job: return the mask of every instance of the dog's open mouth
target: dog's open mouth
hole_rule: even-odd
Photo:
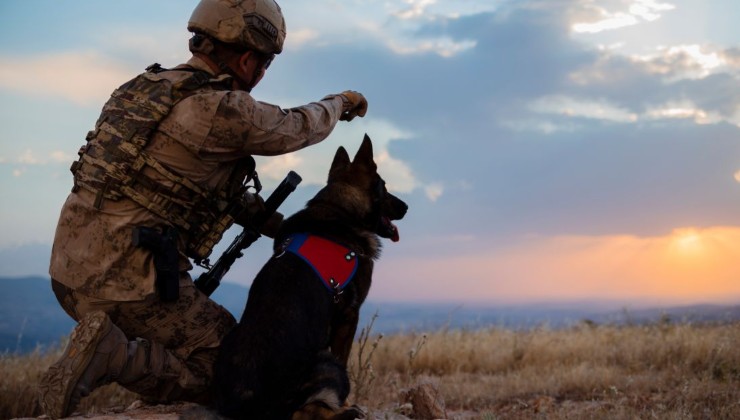
[[[392,223],[391,219],[386,216],[381,217],[381,221],[378,234],[382,237],[388,238],[397,243],[400,239],[398,228]]]

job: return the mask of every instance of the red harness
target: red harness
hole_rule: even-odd
[[[325,286],[337,296],[342,293],[343,289],[348,285],[356,273],[359,263],[357,253],[342,245],[322,237],[305,233],[299,233],[289,236],[283,244],[283,249],[298,256],[308,264],[320,278]]]

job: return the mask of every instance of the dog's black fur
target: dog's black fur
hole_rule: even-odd
[[[275,256],[269,260],[256,277],[250,289],[247,304],[239,324],[223,340],[215,369],[215,387],[217,407],[222,414],[235,418],[264,419],[352,419],[365,416],[358,408],[345,406],[350,389],[346,366],[357,326],[360,307],[369,292],[374,261],[380,254],[380,237],[398,239],[397,229],[390,221],[401,219],[407,211],[407,205],[387,191],[374,161],[371,140],[366,136],[352,162],[343,146],[337,150],[330,171],[327,185],[299,212],[284,221],[275,239]],[[282,251],[284,239],[291,234],[301,232],[322,236],[355,251],[359,256],[359,265],[354,278],[339,296],[335,296],[325,287],[309,265],[293,254]]]

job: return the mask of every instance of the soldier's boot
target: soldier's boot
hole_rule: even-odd
[[[129,374],[124,378],[119,378],[118,383],[127,389],[140,395],[144,401],[151,403],[165,403],[178,400],[198,401],[200,397],[205,397],[206,385],[206,380],[193,374],[186,364],[176,357],[161,344],[143,339],[138,339],[130,344],[136,346],[126,370],[131,373],[138,372],[136,376]]]
[[[65,417],[73,411],[82,397],[89,395],[95,388],[114,381],[123,383],[138,380],[143,374],[138,367],[129,361],[137,358],[137,342],[130,342],[122,331],[116,327],[104,312],[96,311],[84,316],[72,332],[68,346],[60,359],[49,368],[42,378],[39,387],[39,402],[45,414],[54,419]]]

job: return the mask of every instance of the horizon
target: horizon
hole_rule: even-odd
[[[426,307],[433,308],[445,307],[455,310],[461,309],[468,310],[518,309],[537,307],[547,311],[570,310],[586,310],[598,313],[608,313],[618,311],[633,311],[671,309],[687,309],[697,307],[740,307],[740,297],[728,297],[723,300],[690,300],[686,301],[664,300],[658,300],[646,298],[632,299],[623,299],[604,297],[599,297],[561,300],[553,299],[511,300],[443,300],[418,300],[402,299],[396,300],[389,298],[371,296],[364,302],[363,311],[366,311],[365,305],[374,307],[388,305],[400,307]],[[0,276],[0,281],[45,280],[51,279],[48,275],[38,274]],[[233,281],[227,277],[220,284],[238,287],[248,292],[251,285]],[[224,295],[218,292],[222,288],[217,288],[213,296],[214,300],[219,301],[224,300]],[[247,292],[237,299],[230,295],[229,300],[237,300],[241,299],[246,302]]]
[[[343,124],[323,143],[289,155],[256,159],[267,195],[290,169],[305,179],[280,210],[287,216],[301,208],[323,183],[336,147],[343,146],[353,155],[365,133],[373,139],[379,170],[391,191],[409,204],[409,214],[399,223],[401,242],[384,242],[369,298],[376,301],[492,303],[591,301],[662,302],[669,304],[740,302],[740,49],[740,2],[680,0],[491,0],[317,1],[279,1],[289,28],[285,46],[252,96],[288,108],[348,89],[361,91],[370,101],[367,117]],[[69,167],[110,92],[156,61],[169,68],[188,59],[186,22],[198,0],[129,1],[123,4],[82,0],[69,4],[47,0],[11,0],[0,3],[0,32],[13,41],[0,45],[0,190],[6,203],[0,211],[0,276],[47,275],[48,257],[59,211],[72,185]],[[245,287],[270,255],[271,240],[262,238],[239,259],[226,278]],[[239,231],[232,227],[211,256],[218,256]]]

